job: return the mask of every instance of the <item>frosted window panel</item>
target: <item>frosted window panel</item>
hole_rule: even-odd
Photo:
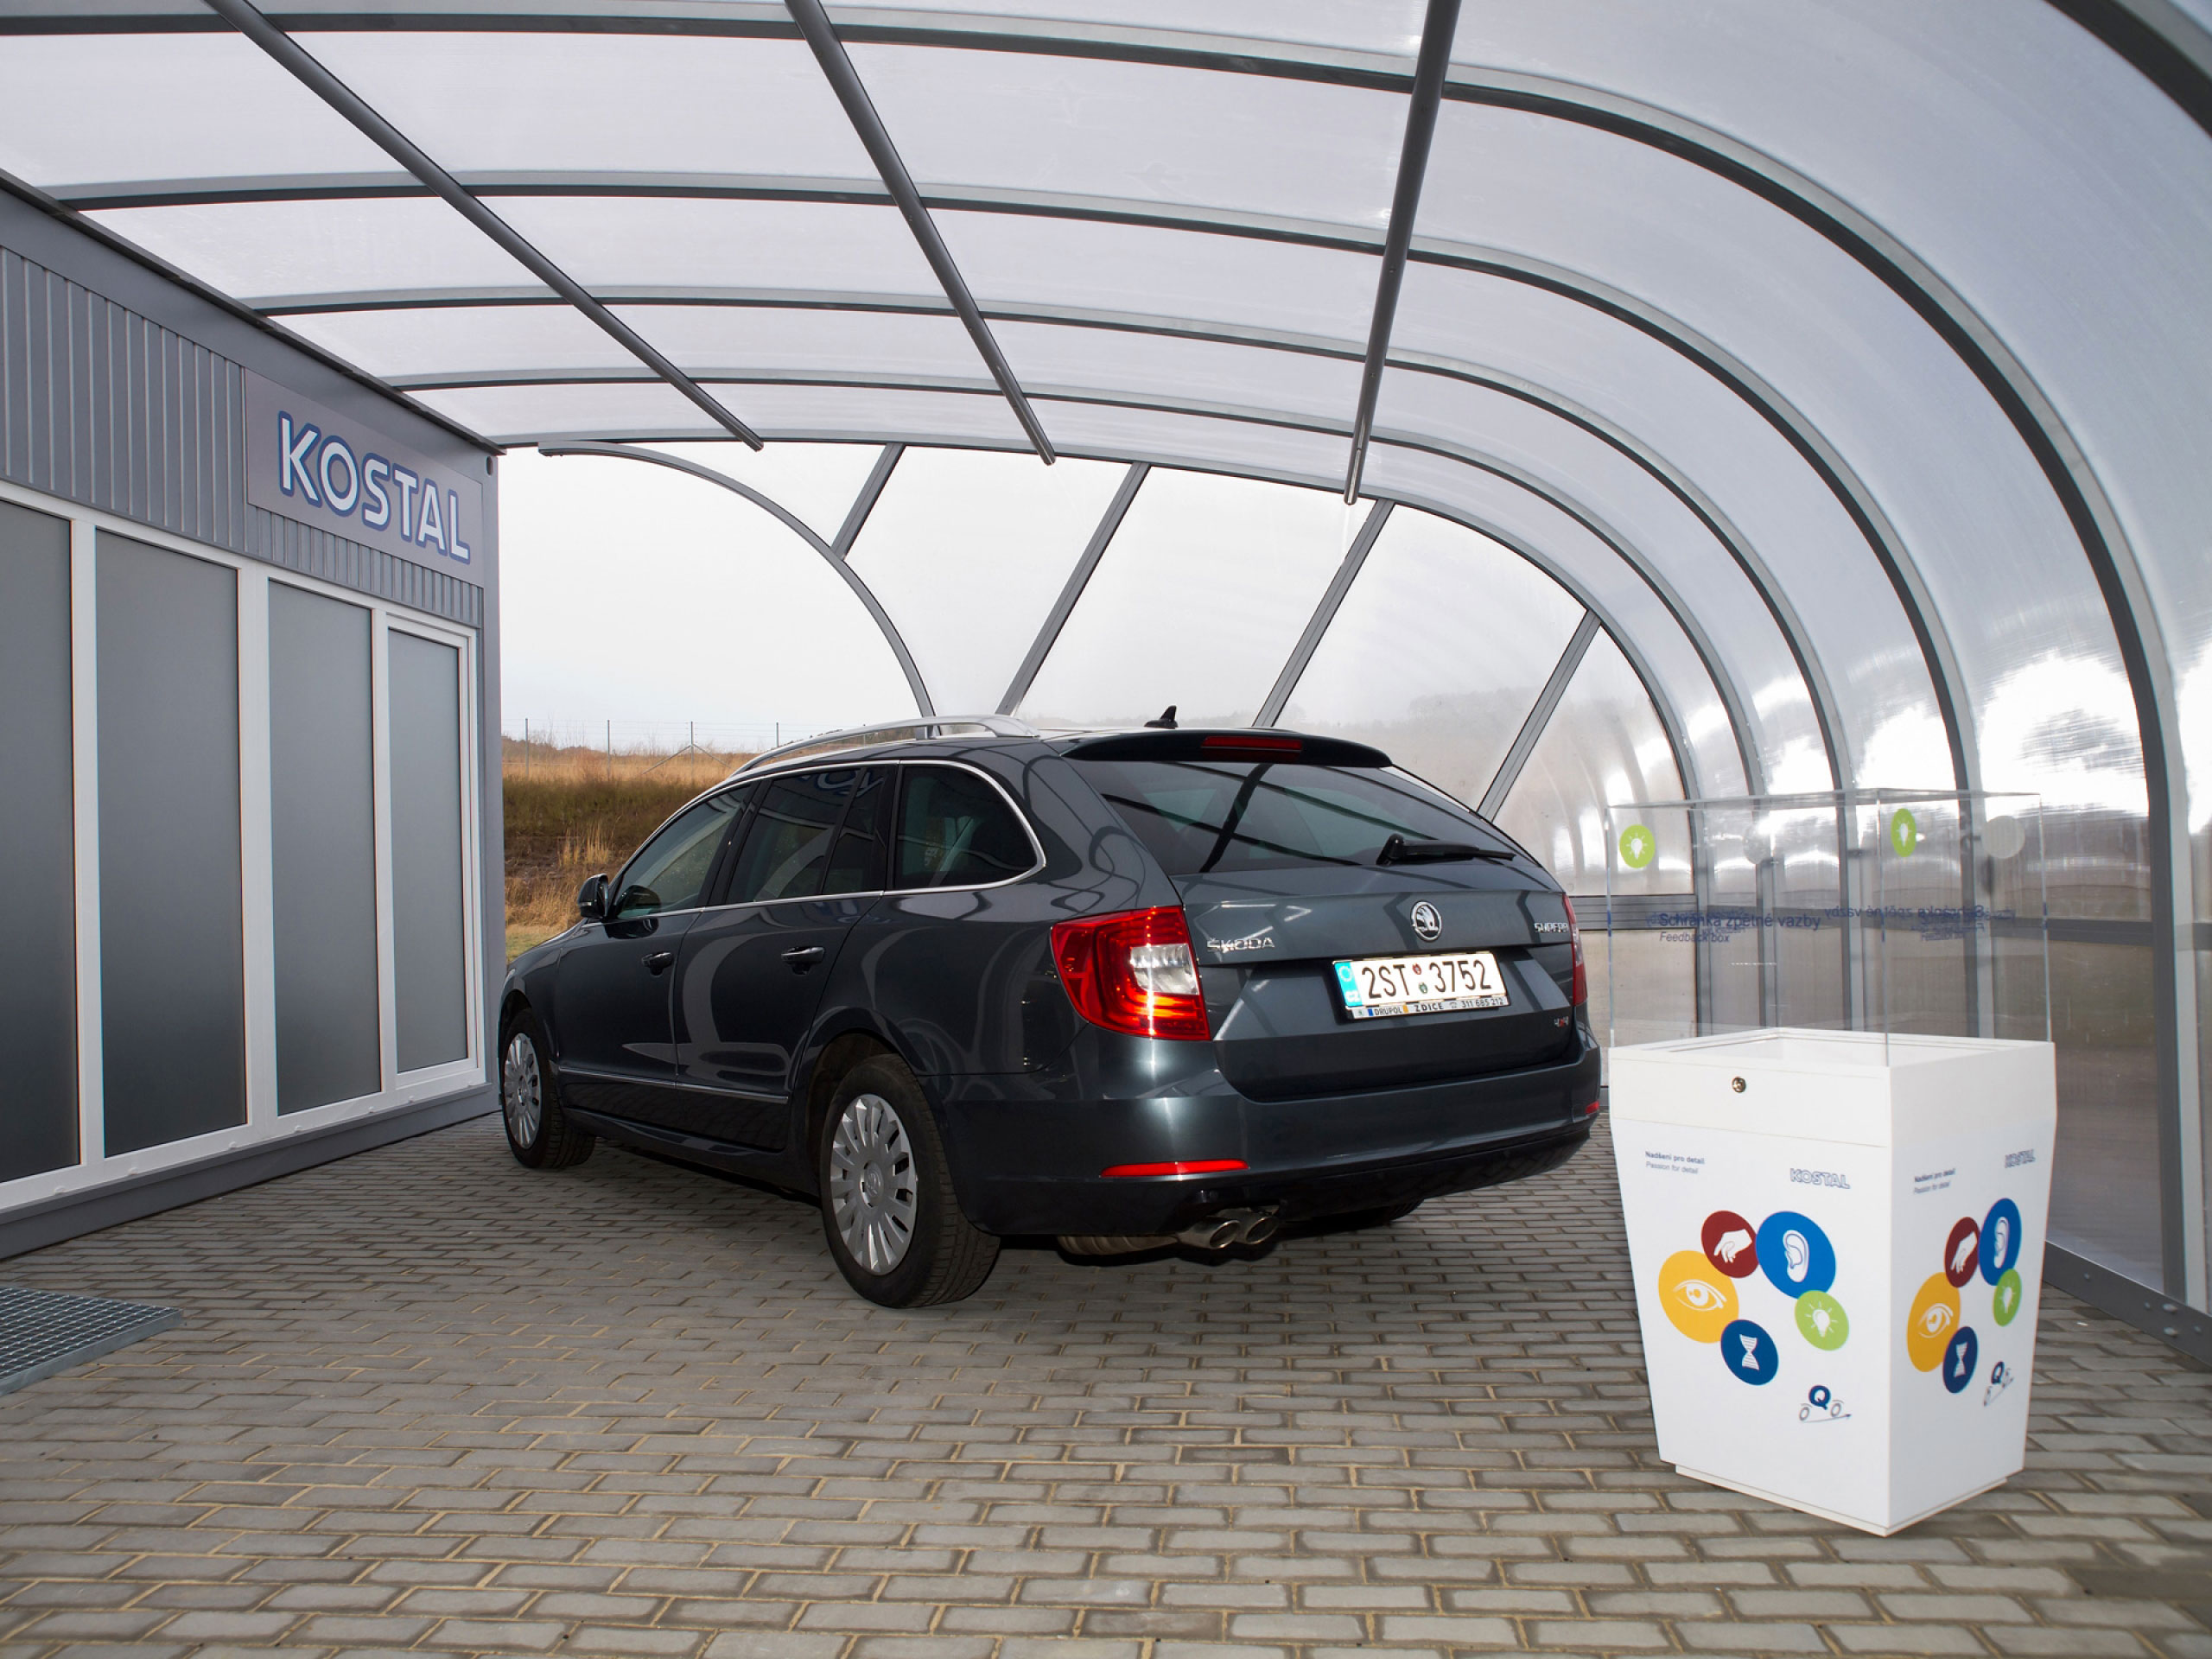
[[[1066,453],[1222,467],[1224,471],[1275,476],[1286,481],[1340,493],[1348,456],[1348,440],[1341,435],[1136,407],[1032,397],[1032,400],[1058,447]]]
[[[111,1156],[244,1124],[245,1115],[236,577],[230,569],[102,532],[96,557],[101,974],[105,1150]]]
[[[1104,327],[1080,327],[1001,321],[993,331],[1023,385],[1033,397],[1056,389],[1106,389],[1165,400],[1181,400],[1298,414],[1341,423],[1357,400],[1362,364],[1357,356],[1330,357]]]
[[[272,582],[269,589],[271,838],[276,957],[276,1031],[279,1112],[293,1112],[375,1093],[381,1084],[372,760],[370,613],[365,608]]]
[[[2059,1112],[2050,1221],[2054,1242],[2148,1284],[2162,1278],[2159,1107],[2152,956],[2146,947],[2054,940],[2049,946],[2053,1033],[2057,1052]]]
[[[1604,543],[1555,507],[1520,488],[1447,459],[1378,442],[1370,449],[1366,480],[1378,493],[1423,505],[1477,527],[1537,563],[1600,612],[1604,624],[1632,641],[1676,712],[1690,743],[1702,790],[1707,794],[1743,793],[1745,777],[1727,711],[1690,639],[1649,587]],[[1754,741],[1794,715],[1787,687],[1772,687],[1773,705],[1753,702]],[[1794,712],[1801,721],[1808,757],[1818,766],[1818,751],[1800,682]],[[1792,751],[1769,752],[1770,778],[1777,759],[1791,760]]]
[[[75,871],[72,741],[69,530],[67,522],[0,502],[0,776],[7,779],[6,808],[0,811],[0,869],[7,872],[10,898],[7,926],[0,931],[0,1007],[6,1010],[8,1068],[4,1120],[0,1120],[0,1184],[74,1163],[79,1160],[75,982]]]
[[[874,186],[878,175],[804,41],[616,33],[418,31],[317,31],[307,43],[322,61],[448,168],[765,175],[863,179]]]
[[[1365,500],[1351,507],[1324,491],[1161,469],[1150,473],[1022,704],[1022,714],[1046,723],[1139,724],[1174,703],[1184,725],[1241,725],[1252,721],[1371,506]]]
[[[1086,57],[855,42],[850,56],[909,169],[923,189],[982,186],[1111,200],[1202,204],[1380,229],[1387,219],[1402,147],[1408,100],[1398,92]]]
[[[717,442],[654,444],[652,449],[702,466],[757,489],[806,524],[824,541],[833,543],[882,451],[878,445],[778,442],[756,452],[733,438]]]
[[[1281,724],[1374,743],[1400,764],[1471,804],[1478,802],[1585,612],[1554,581],[1513,552],[1476,532],[1415,510],[1399,509],[1386,524],[1289,701]]]
[[[980,302],[1068,306],[1154,318],[1218,321],[1321,335],[1363,351],[1381,265],[1377,256],[1203,232],[939,208],[932,213],[963,276]]]
[[[41,187],[175,179],[346,172],[400,175],[391,159],[253,44],[227,29],[212,33],[128,35],[104,33],[11,35],[0,56],[1,168]]]
[[[537,279],[443,202],[428,197],[335,200],[244,202],[105,210],[91,215],[123,237],[234,298],[262,302],[306,296],[483,287],[544,292]]]
[[[897,623],[941,712],[988,712],[995,710],[1127,471],[1109,463],[1066,459],[1047,469],[1034,455],[912,448],[904,453],[856,543],[850,561]]]
[[[1664,732],[1640,681],[1612,641],[1603,634],[1594,640],[1498,815],[1497,823],[1548,868],[1571,894],[1603,894],[1606,890],[1606,805],[1634,800],[1681,799],[1682,790]],[[1672,846],[1663,835],[1658,855],[1643,872],[1615,872],[1616,892],[1625,880],[1637,891],[1690,891],[1688,848]]]
[[[896,207],[886,205],[689,198],[494,196],[491,202],[505,219],[575,279],[602,291],[639,287],[753,290],[827,289],[942,298],[942,291]]]
[[[467,1058],[468,1047],[459,653],[456,648],[395,630],[389,634],[393,930],[398,1067],[402,1072]]]
[[[1201,14],[1178,0],[1020,0],[1019,3],[986,3],[963,6],[967,12],[1185,32],[1202,25],[1208,35],[1348,48],[1411,57],[1417,51],[1423,22],[1423,7],[1408,0],[1369,0],[1359,5],[1338,4],[1332,0],[1211,0]],[[938,0],[891,0],[879,10],[938,10]]]

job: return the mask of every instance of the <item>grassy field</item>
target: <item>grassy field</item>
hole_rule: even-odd
[[[568,927],[575,918],[576,890],[591,874],[613,872],[655,827],[700,790],[729,773],[747,757],[691,752],[677,755],[607,753],[589,748],[560,749],[505,740],[503,753],[507,959]]]

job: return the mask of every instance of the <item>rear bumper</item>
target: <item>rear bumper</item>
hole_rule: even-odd
[[[1558,1064],[1467,1081],[1289,1101],[1255,1102],[1240,1096],[1203,1058],[1210,1045],[1142,1044],[1154,1055],[1122,1055],[1112,1067],[1080,1066],[1065,1074],[960,1079],[943,1100],[961,1205],[974,1224],[992,1234],[1167,1234],[1224,1209],[1274,1205],[1285,1222],[1396,1205],[1519,1178],[1564,1162],[1586,1141],[1599,1085],[1599,1053],[1586,1034],[1579,1033],[1578,1055]],[[1229,1159],[1243,1161],[1245,1170],[1193,1176],[1104,1179],[1103,1170],[1116,1165]],[[1097,1089],[1101,1069],[1126,1078],[1150,1069],[1156,1090],[1117,1098]]]

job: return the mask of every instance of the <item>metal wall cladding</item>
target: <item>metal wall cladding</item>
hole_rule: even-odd
[[[483,625],[483,592],[476,584],[246,505],[245,377],[239,365],[5,248],[0,248],[0,478],[475,628]]]

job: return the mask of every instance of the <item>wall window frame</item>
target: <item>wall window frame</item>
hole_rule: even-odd
[[[235,1155],[485,1086],[487,1082],[480,671],[482,643],[477,632],[388,601],[0,479],[0,499],[68,524],[77,1076],[79,1161],[0,1185],[0,1215]],[[247,1112],[245,1123],[111,1156],[105,1148],[99,876],[98,542],[103,533],[228,568],[237,580],[238,698]],[[276,954],[269,593],[278,583],[356,606],[370,613],[371,710],[379,1085],[374,1092],[280,1115],[276,1041]],[[394,946],[390,684],[391,639],[395,632],[416,636],[457,651],[464,963],[467,1048],[464,1058],[403,1072],[398,1069]]]

